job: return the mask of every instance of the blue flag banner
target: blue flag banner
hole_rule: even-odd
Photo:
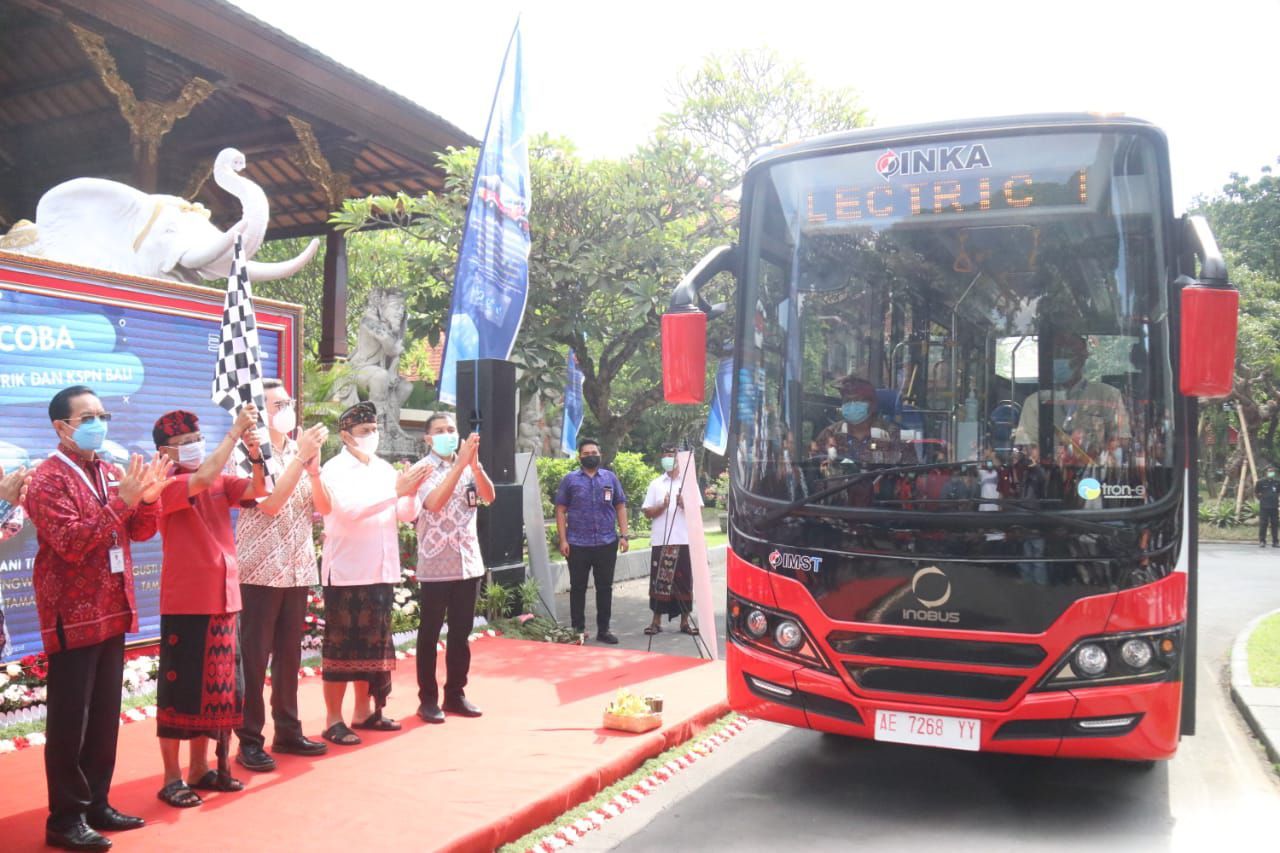
[[[459,254],[440,378],[439,399],[446,404],[457,405],[457,363],[464,360],[509,358],[524,315],[528,286],[530,184],[525,116],[525,87],[523,82],[521,39],[518,20],[504,60],[477,166]]]
[[[732,378],[732,358],[725,358],[719,362],[716,375],[714,392],[710,407],[703,443],[705,448],[721,456],[726,454],[729,435],[729,419]]]
[[[584,416],[583,386],[584,376],[578,365],[575,352],[571,349],[567,361],[567,376],[564,397],[564,417],[561,435],[561,449],[571,457],[576,453],[577,442]]]

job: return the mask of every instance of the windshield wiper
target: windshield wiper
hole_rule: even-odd
[[[758,525],[772,525],[782,517],[805,505],[845,491],[857,481],[870,477],[952,468],[976,467],[978,463],[974,461],[933,463],[903,466],[896,466],[855,472],[832,479],[840,481],[835,485],[826,487],[812,494],[799,498],[780,508],[772,510],[759,520]]]

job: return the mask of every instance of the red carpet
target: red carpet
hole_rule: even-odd
[[[693,659],[638,652],[485,638],[475,642],[469,697],[486,711],[476,720],[451,717],[445,725],[429,726],[418,720],[413,658],[400,662],[387,712],[405,725],[396,733],[360,732],[365,743],[356,747],[334,747],[318,760],[280,755],[275,773],[255,774],[234,766],[247,788],[239,794],[206,793],[204,806],[178,811],[156,800],[161,768],[153,719],[123,726],[111,802],[125,813],[143,816],[149,824],[141,830],[114,834],[115,849],[132,851],[319,850],[490,850],[546,823],[632,770],[642,761],[687,738],[726,711],[723,666]],[[41,748],[0,756],[0,850],[42,850],[47,805]],[[617,688],[664,695],[666,727],[641,736],[601,729],[602,710]],[[317,738],[324,719],[320,678],[303,679],[300,691],[306,733]]]

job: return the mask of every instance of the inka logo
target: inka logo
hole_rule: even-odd
[[[936,566],[927,566],[918,570],[912,578],[911,590],[924,609],[902,608],[902,620],[907,621],[932,622],[950,624],[958,624],[960,620],[959,611],[941,611],[936,609],[947,603],[953,592],[950,581],[942,570]]]
[[[775,549],[768,556],[769,565],[775,569],[784,569],[815,573],[819,572],[823,558],[814,556],[791,553],[783,553]]]
[[[1078,495],[1085,500],[1094,500],[1100,498],[1114,500],[1145,500],[1147,493],[1146,485],[1138,485],[1103,483],[1095,478],[1089,477],[1081,480],[1077,488]]]
[[[944,146],[910,150],[900,153],[888,149],[880,155],[875,164],[875,170],[886,182],[896,176],[906,176],[948,172],[965,171],[980,167],[991,168],[991,162],[983,144]]]

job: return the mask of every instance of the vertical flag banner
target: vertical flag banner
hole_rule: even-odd
[[[729,418],[732,378],[732,358],[724,358],[718,363],[713,396],[710,406],[703,444],[705,448],[721,456],[726,455],[729,432]]]
[[[582,392],[584,377],[578,365],[575,352],[571,348],[567,361],[567,376],[564,397],[564,416],[561,435],[561,450],[572,457],[576,452],[578,438],[584,415],[583,396]]]
[[[459,254],[440,378],[439,399],[446,404],[457,405],[457,362],[479,358],[508,359],[524,316],[528,286],[530,185],[520,29],[517,21],[504,60],[477,166]]]
[[[251,286],[243,253],[242,238],[237,236],[224,300],[218,356],[215,366],[211,395],[212,402],[226,410],[234,417],[247,403],[254,403],[259,411],[259,427],[263,426],[266,412],[260,341],[252,298]],[[241,444],[237,444],[235,461],[238,468],[253,471]],[[271,457],[271,446],[268,440],[262,442],[261,449],[264,458]]]
[[[691,570],[693,585],[694,611],[701,638],[711,659],[718,660],[718,642],[719,628],[716,621],[715,608],[716,597],[713,592],[706,541],[699,510],[688,510],[702,505],[693,451],[683,450],[677,452],[677,464],[683,473],[681,491],[687,514],[687,524]]]

